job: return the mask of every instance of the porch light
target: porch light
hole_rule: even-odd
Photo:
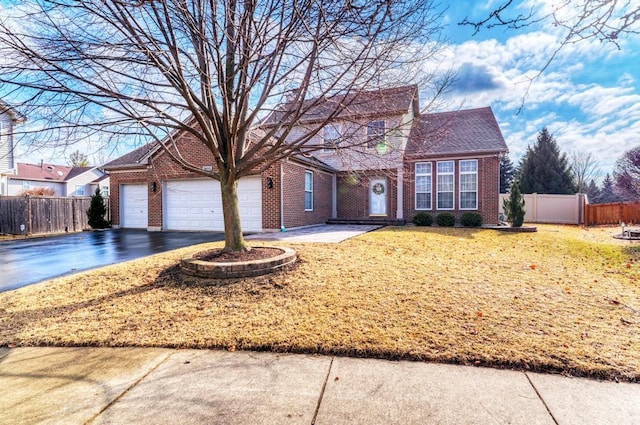
[[[272,189],[273,187],[274,186],[272,177],[266,177],[266,186],[268,189]]]
[[[155,181],[150,183],[150,188],[151,192],[156,192],[157,188],[157,185]]]

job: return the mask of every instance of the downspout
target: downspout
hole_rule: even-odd
[[[280,161],[280,216],[280,223],[281,221],[280,231],[282,232],[286,231],[285,225],[284,222],[284,187],[283,189],[284,184],[283,175],[284,174],[283,169],[283,161]]]

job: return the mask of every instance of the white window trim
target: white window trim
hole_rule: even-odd
[[[379,123],[379,122],[383,123],[382,132],[382,134],[376,134],[371,136],[374,137],[381,137],[382,140],[381,143],[386,144],[386,142],[387,124],[385,120],[372,120],[374,121],[370,121],[367,125],[366,132],[366,142],[365,147],[370,150],[378,148],[377,147],[378,143],[372,146],[369,146],[369,141],[370,137],[369,132],[370,126],[374,123]]]
[[[445,211],[451,211],[455,210],[455,176],[456,160],[448,160],[446,161],[437,161],[436,166],[436,210]],[[441,192],[438,189],[438,179],[440,175],[451,175],[453,178],[453,191]],[[452,193],[453,204],[451,208],[440,208],[438,205],[439,198],[438,195],[440,193]],[[442,173],[438,172],[438,164],[443,163],[449,163],[449,162],[453,164],[453,168],[452,172]]]
[[[85,196],[85,189],[84,185],[76,185],[75,188],[75,192],[76,196]],[[82,194],[79,193],[79,189],[81,189],[82,193]]]
[[[476,178],[475,183],[476,183],[475,192],[475,208],[462,208],[462,195],[463,191],[460,185],[459,192],[459,202],[460,210],[478,210],[478,173],[479,175],[478,168],[478,159],[471,159],[467,160],[459,160],[459,176],[465,175],[475,174]],[[460,163],[466,161],[473,161],[476,163],[475,172],[463,172]],[[473,191],[464,191],[464,193],[468,193]],[[463,180],[459,177],[459,183]]]
[[[305,170],[304,189],[305,196],[304,199],[304,203],[305,211],[313,211],[313,184],[314,180],[312,171]],[[306,201],[306,196],[307,192],[311,194],[311,208],[307,208]],[[306,176],[308,175],[312,176],[311,177],[310,181],[311,185],[311,189],[307,189],[307,180]]]
[[[419,162],[414,164],[415,179],[414,188],[414,204],[416,210],[425,211],[429,211],[433,210],[433,162]],[[430,208],[418,208],[418,203],[417,176],[429,176],[431,179],[431,183],[429,188],[429,192],[419,192],[422,193],[429,193],[430,204]],[[429,173],[418,173],[417,169],[419,165],[429,165]]]

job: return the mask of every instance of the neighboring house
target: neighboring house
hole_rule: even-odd
[[[52,189],[56,196],[91,196],[98,186],[108,194],[109,188],[109,182],[108,175],[96,167],[72,167],[61,165],[41,163],[39,164],[18,163],[14,173],[3,175],[6,179],[6,191],[3,195],[16,196],[27,190],[44,187]]]
[[[481,213],[486,224],[498,223],[499,155],[508,150],[491,109],[487,108],[421,115],[419,111],[418,89],[415,85],[384,90],[363,92],[349,98],[336,97],[310,109],[288,137],[292,140],[332,116],[331,123],[320,130],[309,143],[319,149],[312,155],[295,155],[275,163],[262,173],[239,180],[239,202],[243,231],[271,231],[322,223],[330,219],[375,220],[382,222],[408,222],[419,210],[434,214],[447,211],[459,216],[468,211]],[[112,224],[117,227],[145,228],[149,230],[224,230],[219,182],[180,168],[157,144],[148,144],[104,165],[110,175]],[[202,144],[183,133],[176,137],[186,159],[198,166],[210,169],[215,167],[213,156]],[[272,127],[286,110],[286,104],[260,125],[264,128]],[[346,107],[336,114],[335,106],[338,102]]]
[[[25,117],[21,114],[1,101],[0,102],[0,195],[5,194],[7,181],[4,173],[10,173],[14,168],[14,132],[15,125],[25,121]]]

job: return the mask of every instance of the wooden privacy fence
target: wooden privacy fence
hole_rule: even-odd
[[[56,233],[82,231],[90,228],[86,212],[90,205],[91,197],[44,197],[22,196],[9,196],[0,198],[0,234],[23,234]],[[109,212],[108,198],[104,198]],[[110,221],[110,216],[105,218]]]
[[[619,224],[622,222],[636,224],[640,224],[640,201],[622,202],[599,204],[585,204],[585,225],[596,225]]]

